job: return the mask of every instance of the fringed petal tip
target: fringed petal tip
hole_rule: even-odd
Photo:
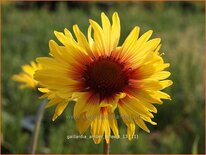
[[[57,119],[58,115],[55,113],[52,118],[52,121],[55,121]]]

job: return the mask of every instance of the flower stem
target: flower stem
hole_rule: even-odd
[[[37,145],[37,142],[38,140],[40,127],[42,120],[44,112],[45,105],[47,102],[45,99],[40,105],[38,111],[36,120],[35,127],[32,137],[31,152],[31,154],[35,154]]]
[[[109,154],[110,152],[110,143],[108,143],[107,144],[106,139],[104,139],[103,150],[104,155],[105,154]]]

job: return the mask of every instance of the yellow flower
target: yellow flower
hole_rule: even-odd
[[[162,71],[170,65],[164,62],[159,52],[160,46],[160,37],[149,40],[153,32],[150,30],[139,37],[139,27],[135,27],[130,33],[122,45],[118,45],[120,36],[120,21],[117,13],[115,12],[112,17],[112,25],[105,13],[101,13],[102,27],[93,20],[89,20],[90,24],[87,39],[76,24],[72,27],[76,38],[76,41],[72,35],[66,28],[63,33],[55,31],[55,35],[63,45],[58,45],[53,39],[49,43],[51,57],[45,57],[37,58],[37,62],[44,68],[36,72],[35,79],[44,87],[55,92],[60,97],[66,100],[75,99],[76,101],[73,114],[76,121],[76,125],[81,135],[90,127],[93,138],[95,143],[99,143],[104,135],[108,144],[112,129],[115,136],[119,136],[117,121],[115,117],[115,112],[117,108],[127,128],[128,139],[132,139],[135,131],[135,123],[145,131],[150,132],[144,122],[145,121],[155,125],[156,123],[152,121],[153,115],[157,110],[153,104],[162,104],[162,99],[170,99],[169,95],[160,91],[171,85],[173,81],[167,80],[163,80],[170,76],[169,71]]]
[[[37,87],[38,83],[39,82],[35,80],[34,81],[33,76],[36,70],[41,69],[41,65],[37,63],[36,63],[33,61],[31,61],[30,64],[23,65],[22,68],[22,72],[18,74],[12,76],[12,80],[22,83],[20,86],[21,89],[26,88],[31,88],[35,89]]]

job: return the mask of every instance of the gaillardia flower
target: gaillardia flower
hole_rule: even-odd
[[[69,30],[65,29],[63,33],[55,31],[54,33],[62,45],[58,45],[55,41],[51,40],[49,43],[51,57],[43,57],[37,58],[37,62],[41,64],[43,68],[35,73],[35,79],[44,87],[55,93],[60,97],[66,100],[76,100],[73,114],[75,119],[78,130],[82,134],[90,127],[95,143],[99,143],[104,135],[107,144],[112,131],[117,138],[119,135],[117,121],[115,117],[115,112],[117,108],[127,128],[128,139],[132,139],[135,131],[135,123],[145,131],[150,132],[145,123],[145,121],[155,125],[156,123],[152,121],[153,115],[157,110],[153,104],[163,104],[162,99],[170,99],[169,95],[161,91],[163,89],[171,85],[173,81],[164,80],[170,76],[169,71],[162,71],[170,65],[164,62],[159,52],[160,46],[160,37],[149,40],[153,32],[150,30],[139,37],[139,27],[135,27],[130,33],[122,45],[119,45],[120,31],[120,21],[117,13],[115,12],[112,17],[112,24],[104,13],[101,14],[102,26],[93,20],[89,20],[90,24],[87,37],[83,34],[77,25],[72,26],[75,35],[76,41]]]
[[[30,88],[35,89],[37,87],[38,83],[38,81],[36,81],[33,77],[34,74],[36,70],[41,69],[41,65],[33,61],[31,61],[30,64],[23,65],[22,68],[22,72],[18,74],[12,76],[12,80],[22,83],[20,86],[21,90],[23,88]]]

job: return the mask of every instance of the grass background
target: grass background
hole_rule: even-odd
[[[138,2],[134,3],[120,2],[100,3],[96,2],[87,3],[63,2],[57,3],[56,11],[49,9],[47,4],[40,8],[36,7],[36,3],[27,3],[17,2],[15,3],[6,3],[1,6],[2,10],[2,80],[2,127],[1,131],[2,143],[2,153],[28,153],[31,142],[31,133],[22,129],[21,120],[29,116],[35,116],[41,100],[38,99],[39,94],[32,90],[27,89],[23,90],[18,89],[19,85],[11,80],[11,76],[21,71],[21,65],[28,63],[37,57],[48,55],[48,41],[51,39],[57,40],[53,33],[54,30],[61,31],[65,28],[71,30],[73,24],[78,24],[85,34],[86,33],[90,18],[100,22],[100,14],[103,10],[110,18],[114,11],[118,11],[121,21],[121,38],[120,42],[121,44],[133,27],[137,25],[141,27],[141,34],[150,29],[154,30],[153,38],[159,36],[162,40],[162,50],[165,54],[163,59],[171,64],[169,70],[172,74],[170,78],[174,83],[171,87],[165,90],[172,96],[172,101],[165,101],[163,105],[157,106],[158,112],[154,119],[158,124],[157,126],[147,125],[151,130],[150,135],[137,128],[136,133],[140,138],[129,141],[126,139],[112,140],[111,145],[111,153],[204,153],[205,140],[204,129],[204,70],[204,2]],[[37,153],[102,153],[102,143],[96,146],[92,140],[67,139],[67,135],[78,135],[74,122],[69,116],[71,117],[73,104],[70,104],[62,116],[54,122],[50,121],[55,108],[46,110],[43,120],[37,149]],[[121,135],[126,134],[126,128],[122,121],[118,120]]]

